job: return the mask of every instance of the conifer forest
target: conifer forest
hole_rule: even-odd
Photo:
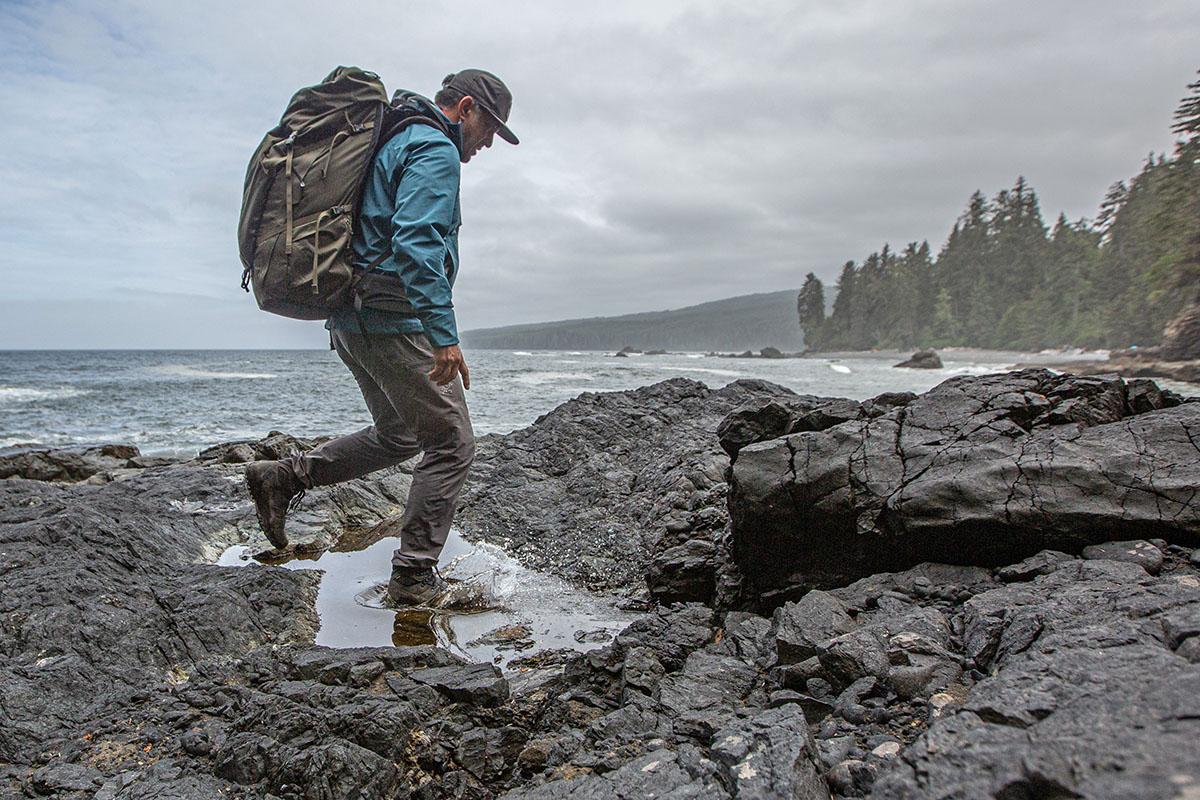
[[[1196,80],[1175,111],[1172,131],[1178,136],[1172,154],[1150,155],[1138,175],[1112,184],[1094,219],[1069,220],[1061,213],[1052,225],[1045,222],[1035,189],[1023,177],[990,198],[977,190],[936,254],[926,241],[895,249],[888,245],[859,262],[849,261],[841,268],[831,311],[826,315],[825,286],[812,272],[807,275],[796,306],[808,350],[904,349],[957,346],[1028,350],[1068,346],[1115,349],[1159,344],[1166,323],[1200,300],[1200,80]]]

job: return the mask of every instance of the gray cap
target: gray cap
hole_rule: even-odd
[[[443,88],[450,88],[470,97],[499,123],[498,136],[515,146],[520,141],[506,125],[512,104],[512,95],[504,83],[496,76],[486,71],[474,69],[468,69],[448,75],[443,81]]]

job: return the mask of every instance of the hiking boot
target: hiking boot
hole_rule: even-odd
[[[303,494],[304,487],[289,466],[279,461],[260,461],[250,465],[245,472],[247,486],[254,501],[260,526],[271,544],[278,549],[286,547],[288,542],[285,530],[285,519],[290,505]]]
[[[457,609],[475,608],[483,605],[482,592],[469,584],[457,581],[446,582],[432,567],[416,568],[393,566],[386,595],[389,606],[420,606],[428,608]]]
[[[432,606],[449,591],[449,585],[431,568],[410,568],[394,566],[392,571],[387,590],[388,603],[395,605]]]

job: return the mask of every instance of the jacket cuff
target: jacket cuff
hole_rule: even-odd
[[[457,333],[456,320],[452,309],[432,313],[422,319],[422,323],[427,338],[432,346],[445,347],[458,344],[459,340]]]

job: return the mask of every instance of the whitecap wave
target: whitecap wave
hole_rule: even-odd
[[[513,376],[513,382],[528,386],[535,386],[566,381],[590,381],[594,379],[593,375],[577,372],[529,372]]]
[[[729,377],[738,377],[745,374],[739,371],[710,368],[671,366],[664,366],[665,369],[676,371],[703,373]]]
[[[27,387],[0,386],[0,404],[6,405],[68,399],[90,394],[90,391],[68,386],[42,389]]]
[[[830,363],[832,364],[828,364],[829,368],[837,372],[845,374],[849,374],[853,371],[848,367],[842,364]]]
[[[279,377],[275,374],[269,373],[237,372],[224,372],[200,369],[189,365],[179,364],[169,364],[150,368],[150,371],[156,374],[193,379],[273,379]]]

